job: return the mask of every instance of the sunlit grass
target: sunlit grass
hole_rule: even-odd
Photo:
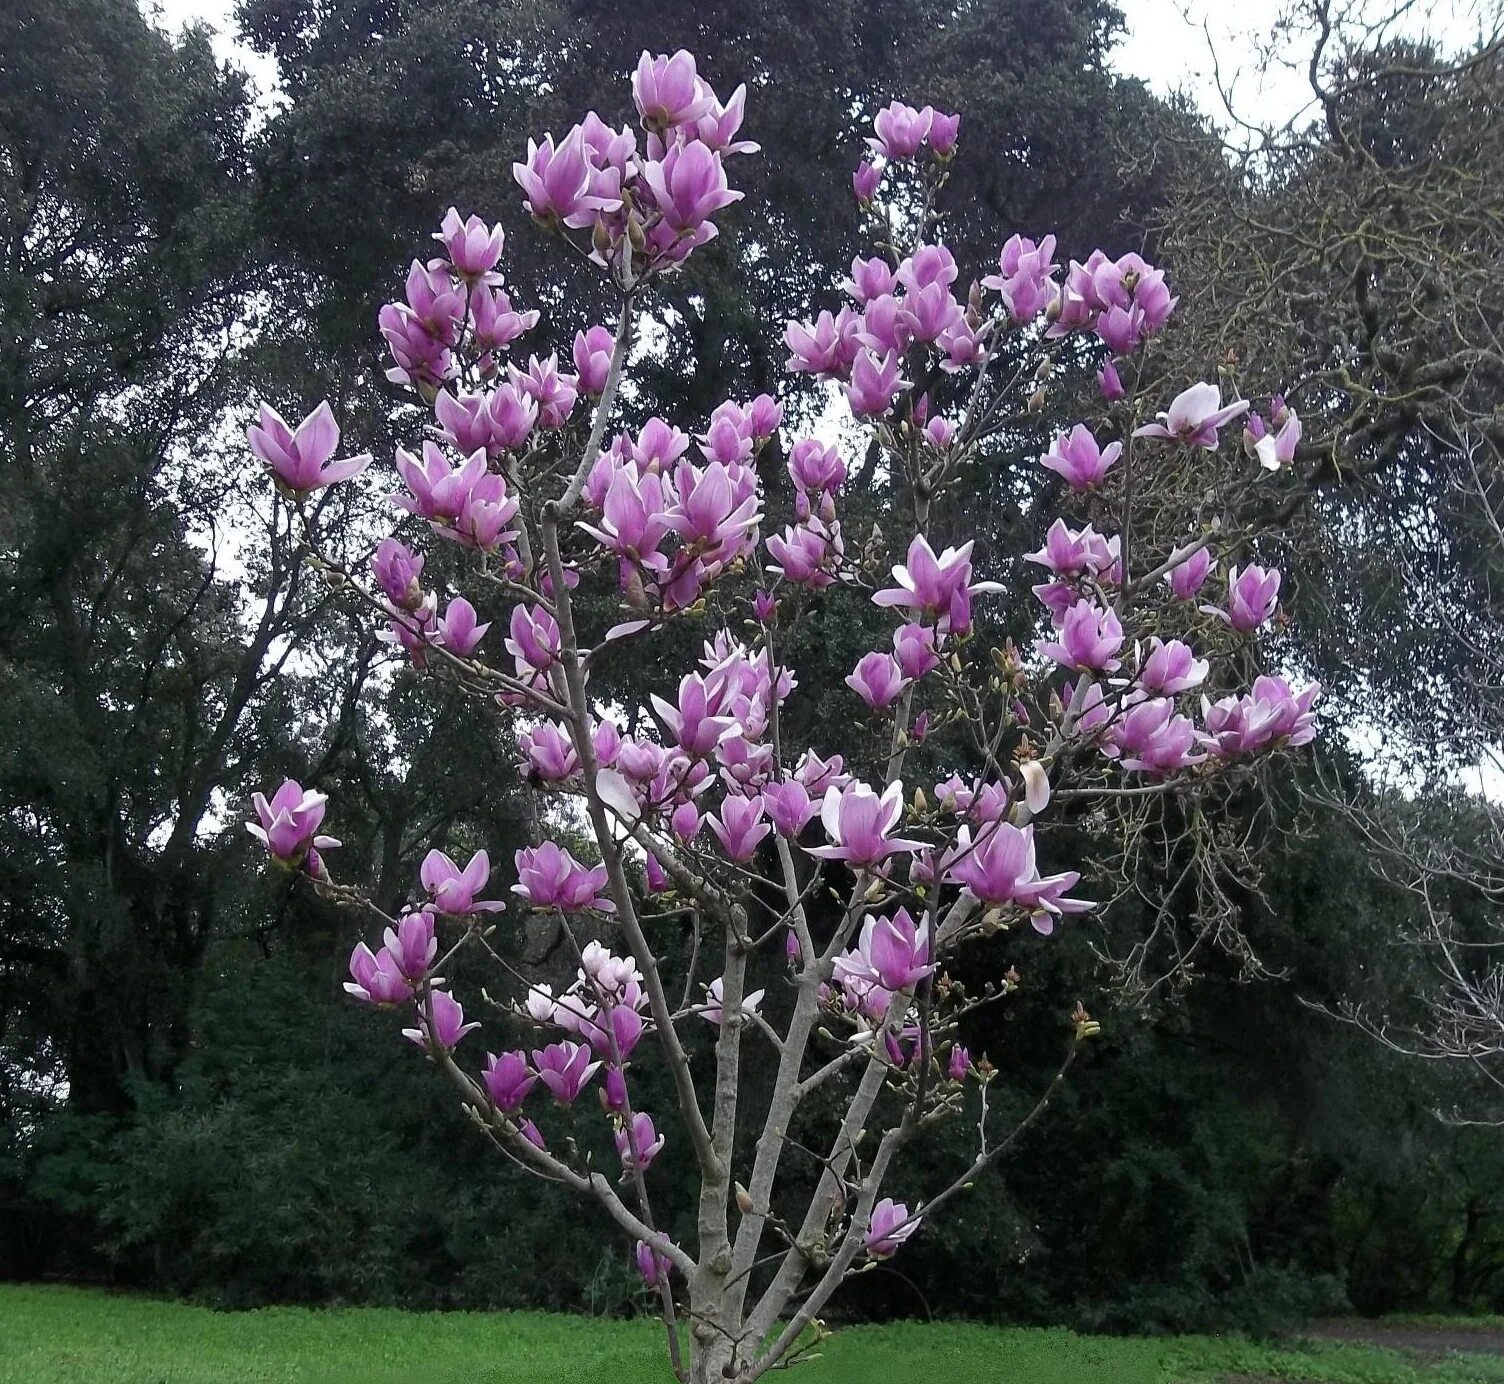
[[[311,1310],[284,1307],[228,1314],[177,1303],[70,1288],[0,1285],[0,1384],[442,1384],[663,1384],[670,1379],[660,1327],[653,1321],[616,1321],[516,1312],[420,1314],[384,1309]],[[1390,1351],[1348,1344],[1279,1348],[1211,1338],[1127,1339],[1079,1336],[1066,1332],[949,1323],[898,1323],[841,1330],[824,1344],[822,1358],[776,1378],[818,1384],[917,1380],[940,1384],[1202,1384],[1235,1376],[1332,1384],[1483,1384],[1503,1378],[1500,1359],[1462,1355],[1427,1366]]]

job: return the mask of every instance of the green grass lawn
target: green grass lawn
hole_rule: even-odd
[[[0,1384],[389,1384],[664,1384],[670,1377],[657,1324],[510,1312],[421,1314],[381,1309],[314,1310],[279,1308],[233,1313],[73,1288],[0,1285]],[[1387,1350],[1344,1344],[1282,1349],[1212,1338],[1122,1339],[1086,1337],[1058,1330],[998,1329],[972,1325],[904,1323],[842,1330],[824,1346],[824,1358],[775,1379],[795,1378],[809,1384],[919,1380],[976,1384],[1199,1384],[1232,1376],[1333,1384],[1486,1384],[1503,1379],[1500,1358],[1462,1355],[1425,1367]]]

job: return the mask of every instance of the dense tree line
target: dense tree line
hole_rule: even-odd
[[[1477,690],[1450,754],[1468,760],[1502,731],[1477,713],[1500,665],[1501,512],[1467,506],[1470,478],[1501,488],[1501,412],[1484,401],[1484,356],[1501,348],[1501,311],[1474,258],[1502,232],[1479,203],[1501,181],[1500,142],[1467,135],[1501,113],[1501,86],[1427,54],[1336,59],[1381,65],[1381,83],[1334,80],[1338,110],[1254,171],[1231,166],[1196,120],[1108,71],[1118,13],[1103,0],[666,5],[653,14],[593,0],[514,5],[398,0],[246,0],[243,34],[278,63],[283,100],[254,120],[242,78],[215,65],[204,36],[164,37],[126,0],[70,0],[46,8],[0,5],[0,466],[0,727],[0,1271],[88,1274],[236,1303],[288,1300],[627,1308],[635,1280],[560,1203],[488,1160],[407,1054],[336,997],[354,925],[255,868],[238,822],[247,792],[288,771],[339,798],[346,860],[399,904],[429,847],[510,857],[526,835],[508,727],[460,701],[429,708],[365,624],[300,566],[296,545],[259,504],[238,431],[258,393],[298,414],[319,395],[351,400],[382,366],[374,314],[447,204],[504,221],[512,274],[549,318],[573,326],[602,305],[562,295],[551,245],[531,232],[507,171],[528,137],[619,82],[623,63],[645,45],[691,48],[720,85],[751,80],[749,135],[767,146],[726,235],[661,308],[671,346],[645,365],[645,389],[695,423],[727,395],[777,390],[794,418],[821,407],[783,368],[782,323],[847,268],[850,172],[865,110],[897,93],[962,109],[977,171],[946,190],[955,241],[985,264],[1010,232],[1055,231],[1066,255],[1106,242],[1165,252],[1179,282],[1200,288],[1157,358],[1169,373],[1211,341],[1272,363],[1274,389],[1301,383],[1311,447],[1288,492],[1308,510],[1305,593],[1334,589],[1344,612],[1298,623],[1330,634],[1288,652],[1335,682],[1342,707],[1364,702],[1417,745],[1443,744],[1441,698],[1408,689]],[[1264,877],[1221,880],[1220,914],[1241,945],[1173,949],[1170,986],[1146,987],[1112,963],[1149,930],[1150,859],[1105,918],[1024,961],[1004,946],[988,964],[1022,971],[1016,1004],[967,1038],[1001,1070],[996,1099],[1025,1101],[1058,1056],[1044,996],[1077,989],[1106,1027],[1094,1055],[1004,1173],[958,1207],[946,1258],[920,1238],[906,1274],[877,1273],[845,1311],[955,1311],[1121,1328],[1270,1322],[1349,1301],[1364,1310],[1491,1301],[1501,1287],[1497,1130],[1443,1125],[1435,1112],[1465,1106],[1453,1068],[1416,1067],[1303,1006],[1411,995],[1420,958],[1394,945],[1408,925],[1409,896],[1372,868],[1368,834],[1298,797],[1263,808],[1233,797],[1228,823],[1266,838]],[[975,487],[984,553],[1023,523],[1019,473],[1043,445],[1027,417]],[[1438,292],[1399,289],[1399,262],[1430,233],[1458,245],[1468,276],[1442,270]],[[425,424],[395,396],[380,414],[341,409],[352,442],[374,449]],[[865,635],[812,621],[839,690],[811,714],[842,721],[841,681]],[[1373,792],[1336,713],[1321,767],[1362,798]],[[1198,510],[1209,476],[1167,476],[1149,531]],[[1478,832],[1482,808],[1432,782],[1441,837]],[[1492,902],[1465,890],[1452,910],[1469,941],[1491,940]],[[1337,244],[1292,254],[1320,206]],[[1401,591],[1396,567],[1424,549],[1432,578]],[[1027,634],[1028,603],[1010,601],[993,638]],[[1396,232],[1354,248],[1359,205]],[[1416,186],[1444,150],[1463,182]],[[865,477],[872,521],[886,526],[884,478]],[[637,696],[634,669],[603,670],[628,708]],[[1456,623],[1427,641],[1421,631],[1443,599]],[[1071,368],[1051,387],[1092,390]],[[549,939],[524,939],[548,970]]]

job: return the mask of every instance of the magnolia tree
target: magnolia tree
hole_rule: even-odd
[[[520,765],[569,839],[590,838],[589,860],[548,839],[518,852],[506,886],[480,851],[464,866],[432,851],[419,872],[423,901],[393,917],[327,870],[324,797],[291,781],[255,803],[254,836],[323,895],[374,915],[382,944],[354,948],[349,993],[395,1016],[498,1150],[521,1167],[599,1205],[631,1251],[664,1320],[671,1366],[680,1380],[750,1380],[812,1352],[824,1305],[846,1280],[900,1251],[933,1213],[999,1160],[1023,1126],[998,1128],[986,1098],[992,1069],[958,1042],[959,1019],[1009,993],[1012,979],[972,995],[947,970],[963,948],[1008,929],[1034,947],[1093,902],[1073,895],[1079,872],[1041,873],[1037,834],[1054,815],[1118,796],[1189,792],[1266,754],[1311,740],[1315,691],[1270,676],[1212,702],[1202,691],[1278,612],[1279,573],[1230,562],[1252,537],[1207,526],[1173,551],[1139,552],[1123,526],[1138,448],[1219,448],[1246,403],[1196,383],[1152,418],[1120,385],[1121,370],[1176,307],[1162,274],[1134,254],[1058,265],[1053,238],[1006,240],[996,271],[968,283],[938,234],[934,200],[954,156],[959,117],[894,103],[880,113],[854,183],[866,243],[837,304],[786,328],[790,371],[816,375],[877,445],[913,536],[890,573],[843,535],[844,456],[822,438],[785,439],[790,488],[764,493],[757,461],[784,420],[771,397],[721,404],[694,438],[656,417],[635,432],[612,431],[637,329],[655,287],[717,233],[715,216],[738,198],[726,170],[757,147],[739,137],[745,90],[720,103],[686,53],[641,59],[631,82],[638,129],[588,116],[563,137],[532,142],[514,172],[534,221],[612,288],[618,319],[576,332],[567,369],[556,354],[509,355],[539,316],[516,308],[502,286],[503,230],[448,212],[435,259],[413,262],[405,297],[379,314],[398,381],[433,411],[435,438],[395,461],[409,531],[465,548],[476,600],[425,588],[425,559],[397,535],[381,541],[366,574],[330,556],[311,495],[357,476],[371,458],[336,459],[340,434],[324,404],[295,430],[265,407],[249,442],[303,522],[310,562],[367,606],[413,665],[497,706],[519,729]],[[974,636],[974,606],[1003,590],[974,573],[971,542],[933,533],[935,502],[1068,358],[1097,357],[1107,420],[1066,426],[1040,461],[1062,507],[1036,553],[1042,637],[1028,653]],[[782,713],[800,686],[785,658],[799,611],[820,600],[884,608],[894,633],[844,680],[871,723],[873,752],[857,763],[783,735]],[[651,699],[654,724],[626,730],[621,707],[593,696],[593,664],[686,620],[708,625],[701,661]],[[957,1116],[978,1123],[978,1152],[912,1205],[882,1195],[896,1159]],[[577,968],[558,994],[501,947],[496,914],[506,908],[553,918]],[[1232,446],[1231,465],[1281,467],[1292,457],[1299,423],[1277,403]],[[700,1173],[694,1237],[675,1239],[691,1208],[662,1205],[654,1162],[668,1140],[682,1141]],[[507,987],[467,1001],[489,1021],[485,1041],[444,975],[463,948],[488,957]],[[672,975],[653,933],[654,913],[692,917],[697,940],[683,974]],[[590,1097],[602,1107],[600,1149],[552,1131],[551,1111]],[[820,1090],[831,1124],[815,1151],[788,1137],[798,1110]],[[945,732],[957,773],[917,782],[915,746]],[[674,1107],[646,1110],[636,1073],[653,1061],[667,1067]],[[715,1070],[699,1083],[687,1054],[701,1025],[715,1030]],[[751,1084],[741,1069],[749,1043],[771,1045],[773,1076]],[[784,951],[780,990],[752,988],[751,962]],[[592,589],[620,594],[616,623],[586,619]],[[1097,1027],[1080,1006],[1067,1026],[1068,1056]],[[734,1139],[740,1118],[762,1131],[750,1148]]]

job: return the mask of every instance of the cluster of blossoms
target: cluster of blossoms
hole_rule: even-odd
[[[744,115],[745,87],[739,86],[725,104],[698,74],[693,57],[684,50],[668,56],[643,54],[632,79],[632,92],[646,141],[641,150],[638,133],[626,125],[615,131],[593,112],[558,141],[551,135],[529,143],[525,160],[513,166],[514,177],[526,195],[526,207],[539,224],[582,234],[594,262],[610,269],[623,288],[653,273],[675,267],[718,233],[711,217],[743,195],[728,185],[724,162],[729,157],[757,152],[758,145],[738,138]]]
[[[966,1016],[1009,995],[1019,976],[972,998],[945,969],[963,945],[1020,926],[1043,937],[1095,905],[1076,894],[1081,871],[1054,868],[1050,817],[1129,777],[1138,792],[1187,791],[1257,755],[1312,740],[1316,688],[1265,675],[1243,690],[1222,657],[1278,619],[1281,578],[1211,529],[1170,552],[1137,552],[1115,527],[1137,447],[1220,448],[1223,427],[1248,407],[1204,383],[1185,389],[1152,423],[1122,388],[1117,362],[1163,329],[1176,305],[1162,273],[1134,254],[1056,263],[1054,238],[1008,238],[996,273],[968,283],[940,240],[852,262],[843,305],[786,328],[790,372],[830,382],[911,495],[903,557],[884,575],[873,540],[850,553],[839,513],[851,475],[840,448],[813,437],[783,439],[790,501],[765,493],[758,463],[786,423],[772,396],[720,404],[699,433],[657,416],[626,432],[610,429],[642,293],[716,233],[713,217],[734,201],[723,162],[755,147],[738,139],[745,90],[720,103],[687,54],[643,55],[632,78],[639,130],[588,117],[562,138],[533,141],[515,172],[531,216],[598,266],[622,301],[619,324],[578,330],[569,353],[507,358],[539,316],[515,310],[501,283],[502,229],[451,210],[436,236],[444,254],[411,267],[404,300],[381,310],[393,371],[433,411],[433,439],[396,455],[394,507],[416,528],[467,550],[498,609],[425,588],[425,558],[396,533],[376,546],[368,586],[323,555],[311,527],[312,556],[364,597],[412,665],[486,698],[511,724],[525,781],[571,806],[596,860],[544,838],[516,852],[509,886],[492,890],[489,856],[425,858],[418,897],[351,955],[349,992],[358,1002],[411,1015],[405,1035],[424,1049],[498,1143],[527,1168],[599,1201],[634,1242],[634,1261],[674,1327],[678,1291],[717,1329],[696,1343],[690,1378],[751,1380],[786,1357],[843,1276],[898,1252],[942,1197],[911,1206],[877,1194],[896,1151],[994,1074],[961,1041]],[[1074,353],[1098,355],[1100,391],[1118,426],[1062,420],[1032,474],[1081,516],[1056,516],[1032,554],[1041,636],[1027,653],[981,636],[982,611],[1007,588],[977,573],[973,541],[947,546],[931,537],[931,506],[1015,411],[1015,379],[1050,380]],[[461,1044],[475,1029],[441,971],[506,908],[555,923],[578,965],[568,985],[529,980],[498,1021],[527,1031],[467,1070]],[[802,610],[830,599],[885,625],[844,681],[861,716],[845,755],[782,740],[782,716],[800,688],[789,657]],[[879,114],[854,186],[865,215],[880,216],[893,178],[936,191],[957,148],[959,117],[895,102]],[[601,662],[673,623],[738,606],[745,633],[714,627],[677,685],[623,707],[590,691]],[[845,1116],[804,1221],[787,1229],[770,1215],[789,1120],[811,1089],[851,1077]],[[353,479],[371,459],[334,460],[340,437],[324,405],[294,431],[265,408],[250,444],[289,497]],[[273,856],[343,903],[360,897],[332,881],[322,859],[325,798],[290,781],[257,807],[251,830]],[[745,1185],[731,1175],[742,1041],[753,1031],[779,1050],[768,1115]],[[704,1179],[696,1253],[682,1247],[653,1215],[652,1164],[683,1138]],[[569,1106],[596,1087],[620,1178],[605,1180],[576,1147],[540,1126],[550,1103]],[[676,1004],[645,928],[647,908],[697,919],[691,966]],[[1247,420],[1247,449],[1266,471],[1293,462],[1301,436],[1297,417],[1280,400]],[[635,1106],[634,1063],[657,1050],[675,1079],[677,1122]],[[710,1031],[717,1063],[709,1118],[686,1049]],[[889,1092],[902,1111],[860,1166],[853,1145]],[[620,603],[620,622],[587,637],[578,588]],[[787,989],[750,988],[758,958],[783,946]],[[786,1245],[756,1304],[745,1304],[770,1233]],[[720,970],[698,974],[702,925],[720,932]],[[992,365],[1036,354],[1039,368],[994,385]],[[778,1323],[814,1263],[828,1266],[786,1326]],[[923,742],[942,769],[907,779],[907,756]],[[1009,1141],[996,1139],[943,1197],[989,1166]],[[1222,559],[1224,595],[1201,601]],[[805,1056],[831,1045],[814,1075]]]

